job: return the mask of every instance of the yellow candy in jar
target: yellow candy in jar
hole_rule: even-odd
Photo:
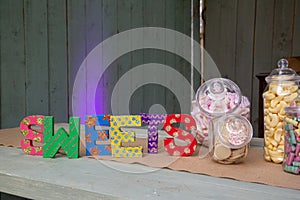
[[[283,153],[284,135],[284,122],[286,118],[286,114],[284,108],[290,104],[298,95],[298,85],[300,78],[294,70],[288,67],[288,61],[284,59],[278,60],[278,68],[273,70],[270,75],[266,77],[266,81],[268,84],[263,94],[264,104],[264,136],[265,140],[264,151],[264,157],[266,161],[270,161],[276,163],[281,163],[283,160],[284,153]]]

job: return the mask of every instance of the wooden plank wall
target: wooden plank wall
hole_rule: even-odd
[[[28,115],[34,114],[51,115],[55,117],[55,122],[67,122],[68,117],[72,115],[71,103],[73,85],[76,74],[83,60],[94,47],[104,40],[117,33],[134,28],[148,26],[166,27],[177,30],[190,36],[191,31],[191,0],[186,0],[0,0],[0,128],[17,127],[21,119]],[[165,64],[171,66],[190,79],[189,63],[177,56],[163,51],[146,49],[128,53],[115,61],[104,74],[99,83],[105,90],[98,96],[102,113],[110,113],[110,95],[114,86],[120,77],[129,70],[136,66],[150,62]],[[174,113],[179,112],[178,103],[175,96],[166,88],[156,85],[147,85],[136,90],[131,99],[131,112],[135,114],[147,111],[154,104],[161,104],[166,107],[168,113]],[[195,14],[195,36],[199,41],[199,18]],[[195,11],[199,6],[199,2],[194,0]],[[88,80],[91,73],[84,71]],[[190,95],[189,92],[183,91],[181,95]],[[88,98],[90,94],[86,93],[83,98]],[[161,79],[168,74],[160,74]],[[199,74],[194,78],[199,80]],[[89,111],[88,105],[84,108]],[[198,82],[195,87],[199,86]]]
[[[205,37],[205,47],[216,63],[223,77],[229,78],[236,82],[240,87],[244,95],[250,99],[252,108],[252,123],[255,130],[255,134],[257,133],[258,113],[258,101],[260,97],[258,95],[258,80],[255,75],[262,72],[269,72],[276,67],[277,60],[285,56],[300,56],[300,0],[249,0],[245,1],[233,0],[206,0]]]

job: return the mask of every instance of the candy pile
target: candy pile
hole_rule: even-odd
[[[200,111],[200,110],[196,105],[195,107],[195,102],[194,100],[191,115],[196,119],[197,127],[196,136],[198,143],[203,144],[205,144],[206,141],[208,136],[208,132],[209,122],[211,121],[212,117],[212,116],[207,115]],[[243,96],[242,95],[242,100],[240,104],[237,109],[232,112],[233,114],[237,114],[247,118],[249,121],[250,117],[250,103],[247,97]],[[228,103],[227,109],[226,112],[230,111],[231,109],[230,105],[233,103],[230,101],[236,101],[235,99],[231,99]],[[208,108],[209,108],[208,104],[207,107]]]
[[[300,114],[295,113],[293,118],[286,117],[285,120],[286,121],[285,128],[285,152],[283,165],[284,171],[296,174],[300,174],[300,153],[299,155],[300,149]]]
[[[227,92],[222,100],[223,101],[217,101],[213,99],[208,96],[208,97],[205,95],[201,95],[199,98],[199,103],[206,112],[211,113],[215,111],[220,111],[223,113],[227,112],[226,113],[237,107],[240,102],[240,97],[235,93]]]
[[[214,136],[214,140],[213,159],[218,162],[223,164],[227,164],[238,163],[242,161],[247,156],[249,148],[249,143],[252,137],[253,132],[252,127],[249,121],[245,118],[238,115],[231,114],[224,117],[215,118],[211,121],[213,128],[212,128]]]
[[[192,110],[191,114],[195,120],[196,121],[197,129],[195,132],[195,136],[199,144],[207,144],[208,136],[208,132],[209,122],[213,118],[200,112],[199,106],[198,108],[196,105],[196,101],[193,101],[192,104]]]
[[[280,59],[277,64],[278,68],[274,69],[265,79],[268,84],[263,94],[264,104],[264,137],[265,141],[264,152],[264,157],[266,161],[271,161],[275,163],[282,163],[284,156],[284,119],[286,116],[286,112],[285,108],[298,96],[297,92],[299,88],[300,77],[293,69],[288,67],[288,61],[285,59]]]
[[[284,153],[284,132],[283,128],[284,122],[284,118],[286,115],[284,108],[292,102],[297,96],[298,85],[297,85],[292,81],[283,81],[281,82],[271,82],[267,91],[263,93],[264,103],[264,140],[265,138],[264,157],[266,161],[272,161],[276,163],[280,163],[283,161]]]
[[[241,92],[238,86],[232,81],[228,79],[222,78],[215,78],[207,81],[201,85],[197,92],[196,96],[196,100],[192,102],[192,110],[191,114],[196,120],[197,126],[197,130],[195,134],[198,143],[206,145],[208,138],[209,124],[212,118],[220,116],[231,113],[242,115],[248,119],[250,118],[250,103],[247,97],[241,95]]]

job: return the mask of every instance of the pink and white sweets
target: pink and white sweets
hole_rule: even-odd
[[[208,136],[208,132],[209,124],[211,120],[214,116],[206,114],[207,113],[202,112],[198,106],[197,105],[196,101],[192,101],[192,110],[191,114],[194,118],[196,120],[197,128],[195,135],[199,144],[207,144]],[[243,96],[242,96],[240,104],[232,113],[231,110],[236,107],[237,99],[237,94],[231,93],[227,93],[227,95],[224,113],[229,113],[238,114],[250,120],[250,103],[247,97]],[[204,106],[204,107],[207,111],[211,112],[214,110],[211,106],[211,101],[207,101]]]
[[[225,78],[215,78],[208,80],[199,87],[196,94],[196,100],[192,102],[192,108],[191,115],[196,119],[197,125],[197,130],[195,134],[199,144],[207,145],[209,134],[209,124],[211,120],[215,117],[222,116],[226,114],[236,114],[241,115],[249,119],[250,111],[250,103],[248,99],[244,96],[242,96],[240,89],[237,84],[230,80]]]

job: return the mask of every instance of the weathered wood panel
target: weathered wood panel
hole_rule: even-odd
[[[144,27],[165,27],[165,0],[154,0],[152,1],[144,0],[144,14],[143,12],[144,20]],[[144,106],[143,111],[148,112],[152,105],[157,104],[165,105],[165,98],[158,98],[165,95],[166,91],[165,87],[155,84],[152,84],[144,86],[143,101]],[[163,64],[165,61],[165,57],[164,52],[156,49],[145,49],[144,52],[144,64],[149,63],[158,63]],[[164,79],[166,75],[165,70],[163,70],[163,73],[157,73],[157,76],[153,77],[153,81],[162,80]],[[154,38],[148,35],[150,34],[146,32],[144,35],[145,39],[149,37]],[[155,112],[155,107],[153,107],[151,112]],[[161,38],[165,36],[158,36],[157,39]],[[164,40],[158,42],[164,43]],[[145,77],[149,75],[144,74]],[[152,12],[155,10],[157,12]]]
[[[104,0],[103,3],[103,14],[102,18],[103,24],[102,32],[103,36],[103,40],[104,40],[118,33],[118,21],[117,23],[118,1],[116,0]],[[111,108],[111,97],[113,89],[117,81],[118,81],[119,75],[117,63],[117,59],[107,68],[106,72],[103,75],[104,84],[101,88],[103,96],[102,95],[103,106],[102,111],[103,109],[103,113],[112,113]],[[116,49],[112,49],[113,53],[116,54],[118,49],[114,48]],[[101,56],[105,57],[105,53]],[[110,47],[113,48],[115,47]]]
[[[72,97],[73,83],[79,67],[88,53],[97,45],[104,40],[117,33],[132,28],[147,26],[159,26],[173,29],[188,35],[190,34],[191,1],[187,0],[164,1],[136,0],[125,1],[121,0],[110,1],[106,0],[71,1],[49,0],[37,1],[19,0],[1,0],[0,5],[1,12],[0,24],[0,64],[1,97],[0,102],[0,124],[2,128],[16,126],[21,118],[28,114],[50,114],[55,116],[56,121],[66,121],[68,116],[72,114]],[[216,62],[223,76],[233,79],[241,87],[242,93],[251,99],[252,107],[252,121],[255,129],[257,125],[258,107],[258,82],[255,75],[261,72],[269,72],[275,66],[278,59],[282,56],[300,56],[299,36],[300,30],[300,3],[296,0],[252,0],[248,1],[226,0],[211,0],[206,2],[206,32],[205,42],[206,48]],[[100,111],[107,113],[111,112],[110,105],[112,91],[120,77],[135,66],[150,62],[154,62],[169,65],[178,71],[190,81],[190,64],[178,56],[158,50],[137,50],[121,57],[114,62],[104,74],[99,83],[99,87],[102,92],[97,95]],[[179,112],[177,98],[167,89],[153,84],[144,86],[135,91],[130,103],[130,109],[132,113],[147,112],[153,104],[163,104],[168,112]],[[92,91],[87,90],[81,97],[88,102],[94,102],[90,97]],[[94,79],[93,73],[84,71],[87,80]],[[87,114],[91,108],[89,104],[82,105]],[[183,44],[175,43],[175,50],[180,51]],[[182,96],[190,97],[189,91],[182,91]],[[198,18],[195,11],[194,22],[196,28]],[[166,78],[168,74],[162,73],[157,78]],[[194,37],[198,38],[197,27],[194,32]],[[132,79],[143,79],[144,74],[140,77],[132,77]],[[83,84],[88,86],[89,82],[85,80]],[[134,81],[129,87],[135,88]],[[194,0],[195,8],[199,2]],[[195,84],[200,77],[195,77]],[[210,66],[205,66],[207,71]],[[123,103],[119,100],[119,105]]]
[[[191,21],[191,2],[189,1],[179,1],[175,6],[175,30],[181,33],[185,34],[189,36],[191,35],[191,23],[186,23],[186,21]],[[178,55],[185,53],[184,52],[184,46],[188,45],[188,50],[189,48],[188,54],[191,54],[190,48],[191,50],[190,44],[185,44],[179,37],[178,39],[175,35],[175,53],[176,51],[175,60],[175,64],[174,68],[180,73],[181,77],[179,80],[175,80],[181,83],[185,80],[185,79],[190,80],[191,72],[190,74],[191,67],[191,63],[188,62],[188,61]],[[185,113],[189,113],[189,111],[190,105],[181,105],[185,102],[179,102],[178,100],[178,96],[173,95],[173,106],[172,111],[175,111],[175,113],[179,113],[181,112]],[[191,97],[190,90],[183,90],[178,94],[186,99],[190,99]]]
[[[219,13],[221,12],[221,8],[220,4],[216,4],[216,1],[207,1],[205,4],[205,11],[204,15],[205,25],[205,49],[209,55],[213,57],[213,58],[216,63],[216,57],[218,53],[219,45],[219,22]]]
[[[276,0],[275,2],[274,15],[274,25],[273,40],[272,57],[272,61],[275,62],[281,58],[285,56],[291,56],[292,54],[292,40],[293,36],[294,6],[294,0]]]
[[[131,28],[138,28],[143,27],[144,20],[143,16],[144,10],[144,1],[138,0],[132,0],[131,3],[131,18],[130,20],[131,24]],[[140,112],[144,112],[143,108],[143,104],[144,96],[143,97],[144,90],[140,88],[140,89],[135,90],[134,94],[132,96],[130,103],[130,109],[131,113],[135,114],[139,114]],[[144,63],[144,54],[143,50],[135,50],[130,53],[131,59],[131,64],[132,68],[140,65]],[[137,83],[139,80],[143,79],[143,75],[138,77],[134,77],[135,82],[133,81],[132,80],[131,87],[133,88],[137,88],[138,84]],[[131,38],[131,44],[133,44],[134,43],[136,38]]]
[[[16,126],[25,115],[26,114],[25,105],[26,94],[25,91],[25,82],[26,76],[23,75],[26,73],[25,68],[24,34],[23,2],[20,0],[13,0],[11,1],[0,1],[0,19],[1,35],[0,39],[1,49],[0,47],[1,61],[0,67],[1,73],[1,109],[1,127],[11,127]]]
[[[194,40],[198,42],[200,45],[200,18],[201,20],[200,11],[200,1],[194,0],[193,3],[194,3],[193,8],[193,22],[194,20],[193,28],[194,32],[193,30],[194,35],[193,36]],[[201,83],[201,75],[198,71],[194,70],[194,77],[193,75],[194,84],[193,86],[195,93],[199,87]],[[194,62],[195,64],[195,59],[197,59],[201,57],[201,52],[200,55],[194,55]],[[199,63],[199,60],[198,61]],[[201,69],[200,70],[201,72]]]
[[[258,93],[258,79],[254,76],[262,72],[269,72],[276,66],[277,60],[284,56],[297,56],[300,52],[297,44],[299,43],[299,16],[299,2],[294,0],[261,0],[241,1],[229,0],[227,1],[221,0],[206,1],[207,10],[206,17],[205,46],[215,61],[222,75],[236,81],[240,87],[244,95],[251,99],[252,122],[256,134],[257,130],[258,112],[258,101],[260,97]]]
[[[257,1],[256,9],[255,24],[255,34],[253,50],[254,54],[253,61],[252,91],[251,104],[252,122],[254,126],[255,133],[257,132],[258,120],[258,106],[259,98],[263,98],[258,94],[259,85],[258,87],[258,79],[256,79],[255,75],[262,72],[269,72],[272,68],[273,63],[272,58],[272,53],[273,29],[274,7],[274,0],[268,0],[266,1]]]
[[[45,0],[39,1],[19,0],[1,0],[1,5],[0,70],[1,92],[0,105],[0,124],[1,128],[17,126],[21,118],[30,114],[54,115],[56,122],[67,122],[67,117],[73,115],[72,111],[73,85],[79,68],[89,52],[101,42],[115,34],[133,28],[148,26],[166,27],[190,35],[191,29],[191,0],[168,0],[158,1],[145,0],[141,1],[135,0],[126,1],[120,0],[90,0],[86,1],[76,0]],[[190,64],[179,56],[155,49],[145,49],[131,52],[119,58],[109,66],[99,82],[96,96],[97,110],[102,113],[110,113],[111,94],[118,80],[129,70],[136,66],[150,62],[164,64],[174,68],[180,72],[186,79],[190,80]],[[131,113],[137,114],[141,112],[148,112],[152,104],[161,104],[170,113],[179,112],[180,110],[177,98],[169,89],[155,84],[143,86],[134,92],[129,105]],[[97,74],[84,70],[80,72],[85,77],[82,83],[87,89],[79,96],[75,98],[79,103],[82,98],[86,104],[81,104],[83,112],[90,113],[93,109],[91,103],[96,101],[92,97],[88,80],[95,80]],[[140,77],[132,77],[131,88],[136,88],[134,80],[140,80],[148,74],[144,74]],[[165,72],[157,74],[156,80],[163,79],[169,76]],[[181,95],[190,98],[190,91],[182,91]],[[175,47],[177,51],[183,50],[182,44],[177,43]],[[195,27],[199,27],[197,15],[194,15]],[[199,5],[199,1],[194,1],[195,9]],[[118,105],[122,105],[122,99],[118,98]],[[198,38],[199,33],[195,30],[194,35]],[[188,105],[183,112],[189,112]],[[135,38],[129,38],[133,43]]]
[[[120,33],[127,30],[131,29],[131,1],[123,0],[118,0],[117,3],[117,14],[116,12],[117,18],[117,32]],[[131,64],[131,55],[132,54],[128,53],[116,59],[118,60],[117,61],[118,81],[124,74],[126,77],[126,72],[127,72],[134,67]],[[113,89],[118,93],[117,103],[118,113],[123,114],[127,114],[121,112],[121,108],[123,107],[130,108],[130,103],[129,105],[125,105],[124,101],[122,100],[122,96],[132,90],[132,86],[130,82],[127,86],[128,90],[124,91],[120,91],[120,89],[116,88]],[[124,40],[129,41],[133,39],[128,34],[128,37]],[[123,41],[120,41],[119,44],[120,45],[124,44]],[[131,51],[130,47],[128,47],[130,51]],[[131,77],[131,80],[135,78]]]
[[[72,116],[72,98],[73,86],[75,78],[79,68],[87,54],[86,45],[86,20],[85,15],[86,17],[85,6],[85,1],[79,0],[73,0],[71,1],[67,1],[67,11],[68,29],[67,33],[68,41],[68,46],[67,44],[68,52],[67,56],[68,62],[68,77],[69,83],[68,87],[69,93],[68,91],[69,99],[69,116]],[[86,92],[82,92],[81,96],[76,97],[79,102],[81,98],[82,99],[86,100]],[[81,108],[86,113],[86,105],[82,103]],[[86,71],[85,69],[79,72],[85,74],[84,77],[86,77]],[[84,80],[82,84],[86,84],[86,80]]]
[[[94,0],[90,1],[86,1],[86,9],[86,14],[85,18],[86,28],[85,32],[86,36],[86,53],[89,54],[96,46],[102,42],[103,38],[102,34],[103,22],[102,14],[103,12],[102,8],[103,2],[102,0]],[[95,101],[91,97],[94,92],[95,91],[91,91],[90,86],[91,82],[97,78],[97,75],[91,70],[89,70],[85,73],[87,73],[87,80],[91,80],[86,82],[86,100],[87,104],[86,109],[86,113],[91,114],[95,114],[93,113],[92,113],[93,105],[91,102]],[[101,107],[103,107],[103,102],[101,98],[97,98],[97,104],[101,104]],[[94,63],[98,67],[100,68],[102,64],[100,60],[100,63]]]
[[[183,21],[182,23],[177,23],[177,27],[179,31],[191,37],[191,23],[185,23],[187,22],[191,22],[191,1],[183,1],[181,13],[178,13],[178,17],[182,16],[180,17],[184,20]],[[181,69],[180,73],[185,77],[185,79],[191,82],[191,63],[180,57],[177,64],[181,65]],[[182,95],[184,98],[184,102],[180,103],[180,110],[176,108],[183,113],[190,113],[190,108],[191,108],[190,104],[191,96],[191,90],[182,90]],[[187,44],[180,44],[179,42],[179,45],[175,47],[181,49],[178,51],[183,51],[184,48]],[[190,50],[189,53],[191,56],[191,44],[189,44],[188,45]],[[199,30],[195,30],[193,31],[197,31]],[[182,28],[179,27],[182,26]],[[176,43],[178,43],[177,40]],[[191,83],[190,86],[192,86]]]
[[[47,14],[47,0],[35,1],[25,0],[24,3],[25,45],[26,63],[26,114],[29,115],[37,114],[48,115],[49,111],[48,80],[48,55]]]
[[[67,43],[67,18],[66,11],[66,1],[58,0],[52,0],[48,2],[48,54],[49,76],[49,114],[54,116],[56,122],[66,122],[68,118],[68,82]]]
[[[252,85],[253,69],[252,71],[253,61],[253,50],[254,34],[254,30],[255,1],[238,1],[237,10],[236,46],[235,67],[235,74],[234,79],[238,84],[240,88],[243,88],[243,94],[249,98],[251,98],[252,94],[252,87],[248,87]],[[245,80],[245,74],[249,77]]]
[[[166,0],[165,11],[166,19],[165,23],[165,27],[169,29],[176,30],[176,24],[177,20],[176,16],[180,16],[181,15],[176,15],[176,11],[182,11],[182,6],[178,7],[179,2],[175,5],[172,0]],[[166,101],[165,108],[167,112],[170,110],[175,111],[178,106],[178,102],[175,95],[169,90],[166,90]],[[173,53],[167,52],[165,54],[165,62],[164,64],[173,68],[174,69],[179,71],[179,66],[176,66],[176,57]],[[176,40],[175,36],[170,40],[175,44],[176,44]],[[175,53],[175,46],[174,44],[174,49],[172,49]],[[176,85],[171,85],[172,87],[176,87]]]
[[[292,56],[299,56],[300,54],[300,21],[300,2],[299,0],[295,0],[294,15],[293,31],[292,50]]]
[[[252,122],[254,126],[255,134],[257,134],[258,126],[258,113],[259,109],[258,104],[259,99],[262,98],[259,94],[258,89],[258,79],[256,79],[255,75],[262,72],[269,72],[277,67],[277,62],[281,57],[286,56],[292,56],[292,51],[291,47],[292,43],[292,29],[293,11],[294,1],[273,1],[257,1],[256,14],[255,35],[254,52],[253,67],[254,71],[253,76],[252,90],[253,92],[251,101],[252,105]]]
[[[235,63],[236,41],[236,36],[237,32],[236,28],[237,22],[237,0],[230,0],[228,1],[222,0],[220,1],[207,1],[207,7],[206,32],[206,47],[208,52],[211,56],[215,62],[222,76],[222,77],[226,77],[231,79],[235,79]]]

